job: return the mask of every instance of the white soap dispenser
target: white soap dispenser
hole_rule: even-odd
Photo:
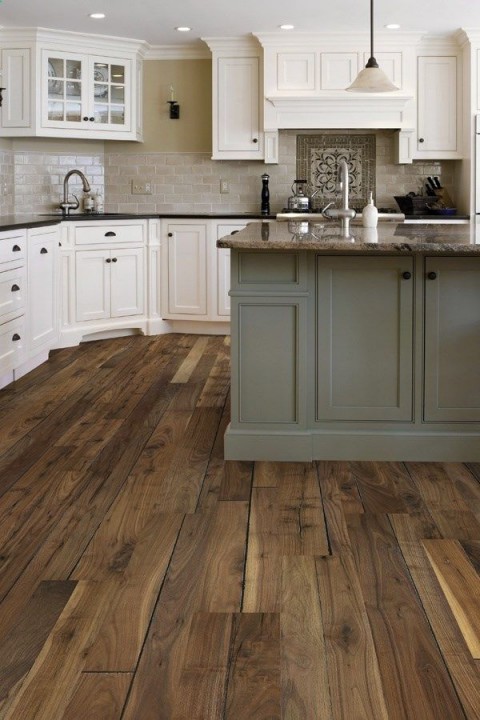
[[[372,192],[369,192],[368,203],[362,210],[362,223],[364,227],[369,228],[376,228],[378,221],[378,211],[373,202]]]

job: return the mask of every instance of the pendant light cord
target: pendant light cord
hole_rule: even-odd
[[[374,0],[370,0],[370,57],[366,65],[366,68],[379,68],[378,64],[374,56]]]

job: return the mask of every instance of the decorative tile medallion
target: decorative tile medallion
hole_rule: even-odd
[[[324,134],[320,135],[297,135],[297,147],[296,166],[297,178],[307,179],[309,196],[317,191],[312,201],[313,207],[317,208],[324,207],[327,203],[339,199],[339,194],[336,189],[338,165],[340,160],[345,159],[348,165],[350,182],[349,187],[349,203],[350,207],[361,209],[367,204],[369,191],[376,197],[375,176],[376,144],[375,135]]]

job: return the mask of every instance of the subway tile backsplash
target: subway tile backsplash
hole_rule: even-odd
[[[265,165],[260,161],[212,161],[209,153],[142,153],[139,145],[139,152],[125,153],[110,152],[108,143],[94,153],[39,152],[12,150],[0,150],[0,167],[3,184],[0,195],[0,213],[4,215],[14,212],[48,212],[57,207],[63,194],[63,178],[69,169],[78,168],[86,174],[94,191],[99,190],[104,194],[106,211],[113,212],[178,213],[205,212],[251,212],[260,210],[261,176],[265,171],[269,174],[270,204],[272,214],[282,209],[291,193],[292,182],[297,176],[297,139],[299,135],[305,136],[338,135],[338,131],[282,131],[280,136],[278,165]],[[410,165],[397,165],[394,161],[394,132],[386,130],[375,131],[375,200],[378,207],[396,207],[393,195],[401,195],[422,189],[426,175],[438,175],[447,189],[454,195],[455,161],[417,161]],[[132,180],[151,183],[152,193],[148,195],[132,195]],[[73,177],[71,183],[71,192],[81,195],[81,185]],[[229,193],[220,194],[220,180],[228,181]],[[355,135],[366,131],[350,132]]]

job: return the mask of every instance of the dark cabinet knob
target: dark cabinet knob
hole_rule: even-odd
[[[19,247],[16,243],[12,248],[13,253],[14,252],[18,252],[21,251],[20,245]]]
[[[115,256],[113,259],[112,257],[112,262],[115,263],[117,262],[117,258]]]
[[[40,254],[48,254],[48,250],[46,248],[42,247],[40,251]]]
[[[20,288],[17,284],[13,284],[11,288],[11,292],[16,292],[20,290]]]
[[[111,263],[111,259],[109,258],[107,258],[106,261],[106,263]]]
[[[433,271],[432,271],[428,273],[427,277],[431,280],[435,280],[437,277],[437,273]]]
[[[88,119],[88,116],[84,116],[83,119],[83,121],[88,121],[89,117]]]
[[[112,231],[107,231],[104,236],[107,237],[116,237],[116,233]]]
[[[424,138],[419,138],[418,141],[420,143],[424,143]]]
[[[169,232],[168,235],[168,237],[173,237],[173,233],[171,232]]]
[[[19,334],[15,333],[14,334],[12,337],[12,341],[19,341],[21,338]]]
[[[412,276],[410,272],[408,271],[406,271],[402,273],[402,278],[406,280],[409,280],[411,277]]]
[[[253,138],[253,143],[258,143],[258,138]]]
[[[60,242],[58,242],[58,246],[61,247],[62,247],[62,243]]]
[[[90,122],[94,122],[94,117],[90,117],[89,120]]]

